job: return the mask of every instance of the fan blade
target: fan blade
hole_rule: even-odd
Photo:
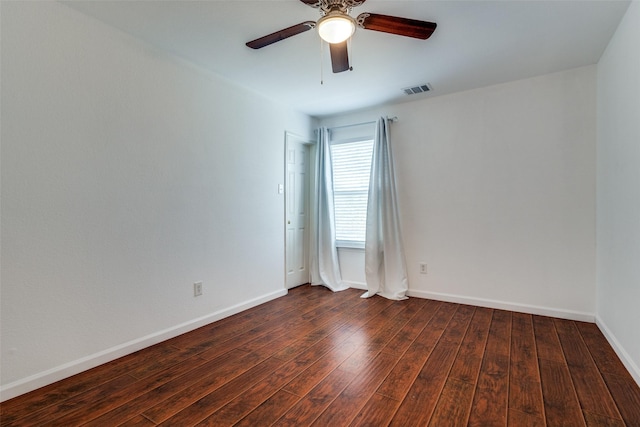
[[[331,5],[328,7],[334,6],[338,6],[341,10],[349,8],[357,7],[363,4],[367,0],[350,0],[341,2],[343,7],[340,7],[340,2],[335,2],[331,3],[327,2]],[[320,8],[323,6],[323,2],[320,0],[299,0],[303,3],[309,6],[316,8]],[[325,2],[325,8],[327,5]]]
[[[246,43],[247,46],[253,49],[259,49],[292,36],[305,32],[315,27],[315,21],[307,21],[284,29]]]
[[[357,21],[360,26],[365,29],[377,31],[425,40],[429,38],[436,29],[437,24],[430,22],[405,18],[369,13],[362,13],[357,17]]]
[[[299,0],[303,3],[307,5],[315,8],[319,8],[321,5],[321,1],[319,0]]]
[[[342,42],[334,44],[330,44],[330,53],[333,73],[337,73],[349,70],[350,69],[349,62],[347,45],[347,41]]]

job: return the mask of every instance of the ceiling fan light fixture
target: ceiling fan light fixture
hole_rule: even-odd
[[[354,34],[356,27],[356,23],[354,19],[345,13],[338,11],[331,11],[317,21],[318,32],[320,37],[328,43],[333,44],[343,42],[348,39]]]

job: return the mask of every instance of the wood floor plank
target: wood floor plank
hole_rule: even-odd
[[[355,375],[359,375],[367,369],[369,363],[375,359],[380,352],[376,346],[362,345],[344,361],[340,364],[339,369],[351,373]]]
[[[259,337],[271,334],[273,328],[291,322],[299,316],[306,316],[318,308],[328,304],[330,310],[344,303],[332,298],[328,291],[319,288],[313,293],[307,292],[303,289],[296,289],[296,295],[300,295],[305,303],[301,304],[286,296],[256,307],[201,328],[168,341],[167,343],[175,347],[187,349],[193,354],[199,354],[203,357],[212,359],[227,351]],[[354,296],[346,294],[344,299],[349,300]],[[274,309],[270,309],[273,304]]]
[[[137,416],[129,420],[125,423],[121,424],[121,426],[126,427],[144,427],[153,426],[157,425],[146,418],[140,415]]]
[[[398,302],[378,297],[360,299],[361,290],[350,289],[336,294],[323,287],[301,286],[279,298],[14,399],[0,403],[0,426],[70,426],[164,425],[259,426],[279,425],[384,426],[390,425],[475,426],[640,426],[640,389],[595,324],[413,298]]]
[[[231,402],[225,407],[210,416],[206,422],[216,425],[230,425],[240,419],[269,398],[281,387],[285,387],[301,397],[317,384],[345,360],[364,343],[360,340],[352,341],[347,339],[358,330],[344,327],[336,330],[331,334],[324,338],[288,363],[268,379],[266,383],[262,383],[247,392],[243,398]],[[266,384],[263,388],[262,384]]]
[[[539,358],[562,363],[566,363],[557,334],[555,324],[552,318],[540,316],[534,316],[533,320],[537,354]]]
[[[178,348],[174,348],[174,351],[161,358],[156,358],[135,368],[128,370],[127,374],[141,380],[149,377],[160,372],[164,371],[168,368],[180,363],[186,359],[191,358],[190,352]]]
[[[135,369],[152,361],[163,357],[175,351],[175,348],[157,345],[139,351],[79,374],[10,400],[1,404],[2,416],[0,420],[0,425],[4,426],[26,415],[31,415],[42,409],[73,398],[81,393],[85,393],[99,385],[107,383],[111,380],[125,374],[131,369]],[[55,412],[56,408],[52,408],[51,412]]]
[[[248,330],[240,330],[234,333],[226,330],[219,332],[222,334],[218,336],[216,331],[208,332],[206,335],[202,334],[194,335],[191,343],[178,343],[174,347],[183,349],[187,355],[199,356],[202,358],[211,360],[255,338],[254,331],[250,329]],[[187,338],[180,338],[180,340],[186,340]]]
[[[389,301],[379,298],[374,300],[368,299],[364,300],[365,304],[358,305],[356,309],[345,312],[341,312],[339,316],[333,320],[337,322],[348,321],[348,326],[355,331],[361,327],[368,319],[367,313],[374,315],[380,312],[389,305]],[[291,359],[302,352],[306,350],[317,342],[319,338],[327,336],[336,326],[331,324],[326,324],[320,329],[316,335],[311,335],[303,337],[294,343],[279,350],[279,351],[272,356],[286,361]]]
[[[509,408],[508,415],[508,420],[507,425],[510,427],[545,427],[546,425],[545,419],[539,416],[528,413],[522,412],[516,409]]]
[[[327,373],[333,370],[358,347],[354,343],[350,348],[342,342],[348,337],[348,328],[343,327],[344,337],[340,338],[341,329],[334,331],[331,335],[320,341],[306,351],[282,366],[264,380],[255,385],[234,399],[203,421],[202,425],[231,425],[251,413],[257,412],[247,418],[249,421],[259,416],[261,423],[266,422],[265,408],[270,407],[270,402],[274,399],[290,399],[291,393],[277,393],[281,388],[304,371],[308,370],[319,361],[324,365],[329,364],[331,366]],[[308,379],[302,383],[307,387],[311,384],[316,384],[327,375],[322,375],[315,379]],[[283,412],[272,420],[278,419]]]
[[[348,385],[354,379],[355,375],[336,369],[294,405],[280,418],[272,425],[277,426],[291,426],[310,425]]]
[[[193,358],[185,360],[183,364],[193,369],[183,375],[179,376],[160,386],[149,390],[145,393],[106,413],[87,423],[86,426],[99,427],[107,425],[117,425],[126,421],[139,414],[168,399],[183,390],[200,381],[211,372],[216,372],[220,366],[230,362],[233,359],[244,354],[241,352],[231,352],[216,359],[209,361],[204,360],[204,363],[199,363]]]
[[[360,347],[359,342],[351,342],[346,340],[337,347],[333,349],[324,357],[311,365],[282,388],[292,394],[302,397],[332,372],[352,354]]]
[[[546,420],[549,427],[563,426],[570,427],[585,427],[585,422],[569,370],[565,362],[543,359],[539,359],[539,362]]]
[[[276,357],[287,360],[303,351],[303,352],[336,335],[341,335],[348,331],[354,331],[357,327],[341,316],[345,314],[349,304],[345,304],[344,311],[335,312],[324,316],[321,322],[314,322],[315,317],[304,320],[292,319],[281,327],[273,328],[274,333],[268,333],[239,347],[239,349],[249,352],[262,352],[267,357]],[[288,350],[283,352],[283,348]]]
[[[626,425],[623,421],[606,417],[601,415],[596,414],[592,414],[588,412],[584,412],[584,415],[587,427],[625,427]]]
[[[381,385],[377,391],[378,393],[398,401],[402,401],[408,392],[410,388],[447,326],[456,311],[456,307],[454,304],[442,303],[431,318],[418,336],[403,355],[399,361]]]
[[[206,348],[211,341],[207,340],[223,341],[238,335],[268,321],[289,315],[299,309],[291,298],[280,298],[270,302],[274,304],[263,304],[236,314],[177,337],[170,339],[166,343],[178,348],[190,348],[199,347]]]
[[[238,350],[227,359],[225,363],[214,367],[208,372],[197,382],[190,384],[188,388],[183,388],[164,400],[143,412],[144,416],[157,423],[162,422],[200,399],[258,364],[264,360],[251,353],[245,353]]]
[[[379,426],[387,426],[391,421],[399,406],[401,401],[395,400],[377,393],[374,393],[365,405],[352,421],[349,427],[368,426],[372,427]]]
[[[330,426],[334,427],[341,426],[347,426],[367,402],[368,398],[372,395],[383,380],[388,374],[397,361],[398,356],[378,352],[377,356],[358,373],[354,373],[354,379],[331,403],[314,422],[313,425],[319,427]]]
[[[74,416],[91,415],[90,406],[97,401],[101,401],[101,396],[105,394],[120,393],[127,390],[128,386],[134,384],[137,380],[129,375],[123,375],[105,383],[100,387],[93,388],[85,393],[81,393],[68,400],[47,407],[13,422],[9,422],[3,425],[12,426],[41,426],[51,422],[54,418],[56,420],[70,416]],[[59,423],[59,425],[70,425],[63,423]],[[3,424],[5,418],[3,413]]]
[[[264,380],[254,385],[238,396],[234,398],[200,423],[200,425],[210,425],[214,426],[233,425],[258,408],[271,398],[279,393],[284,385],[305,367],[301,365],[297,365],[292,361],[281,367],[275,371]],[[285,394],[293,396],[290,393]],[[297,401],[299,397],[295,396]]]
[[[469,419],[468,426],[503,426],[507,424],[507,418],[509,375],[510,343],[511,327],[511,313],[499,310],[494,310],[486,346],[485,353],[480,372]]]
[[[385,346],[382,351],[400,355],[404,354],[410,346],[424,329],[442,303],[427,299],[421,309],[417,311],[413,317],[410,320]]]
[[[386,308],[377,315],[373,316],[366,321],[362,323],[356,334],[361,338],[363,345],[380,350],[383,348],[398,330],[398,323],[404,323],[407,321],[403,317],[405,306],[402,304],[392,304]]]
[[[625,375],[620,375],[604,374],[604,379],[612,395],[616,402],[623,419],[628,426],[640,426],[640,387],[634,381],[628,373]]]
[[[226,333],[224,341],[214,341],[214,337],[204,341],[207,347],[197,346],[200,357],[212,359],[233,349],[238,348],[243,349],[248,352],[257,351],[256,348],[262,348],[266,345],[282,345],[284,341],[289,346],[289,342],[293,338],[301,339],[306,336],[310,337],[318,333],[323,326],[328,334],[340,321],[331,322],[333,316],[338,316],[333,312],[336,308],[349,306],[350,299],[347,300],[339,304],[334,301],[315,300],[313,307],[325,307],[331,314],[323,317],[320,325],[313,321],[318,317],[308,315],[315,309],[310,310],[298,307],[294,312],[286,312],[283,317],[275,317],[268,321],[259,322],[259,319],[255,319],[251,329],[246,330],[242,333]],[[292,315],[297,312],[301,316],[306,316],[303,321]],[[279,338],[282,342],[275,344],[270,344]],[[291,332],[295,326],[295,334]]]
[[[602,333],[594,323],[578,322],[574,322],[582,337],[590,353],[600,372],[604,374],[611,374],[621,376],[629,376],[628,372]]]
[[[301,399],[301,398],[282,390],[280,390],[233,426],[241,427],[270,426],[292,407],[297,402]],[[203,425],[208,425],[208,423],[204,423]],[[217,424],[211,424],[215,426]]]
[[[399,407],[391,422],[390,426],[426,425],[429,421],[443,389],[461,343],[471,321],[474,311],[473,307],[460,305],[441,336],[409,390],[407,396]],[[415,411],[416,404],[420,406],[420,412]]]
[[[317,344],[323,345],[327,348],[334,348],[331,354],[319,361],[313,364],[286,386],[283,388],[291,393],[300,396],[305,394],[328,374],[345,361],[356,351],[360,348],[367,345],[367,329],[353,327],[363,324],[367,324],[365,316],[357,322],[355,322],[338,330],[341,335],[335,333],[327,337]],[[373,316],[372,321],[376,318],[382,316]]]
[[[353,363],[357,368],[365,365],[366,360],[361,357],[355,358],[350,357],[359,349],[365,352],[373,357],[377,354],[377,351],[371,351],[370,346],[380,347],[380,338],[390,330],[384,325],[390,323],[404,311],[403,305],[395,304],[392,311],[387,309],[374,316],[368,321],[362,320],[363,326],[355,330],[345,329],[345,338],[327,337],[327,344],[332,346],[339,342],[340,347],[334,350],[332,354],[315,363],[283,388],[287,391],[300,397],[305,394],[331,372],[339,366],[346,371],[354,371],[349,366]]]
[[[222,386],[214,390],[168,418],[163,420],[156,418],[152,418],[145,414],[148,418],[162,426],[190,426],[200,422],[219,409],[235,397],[239,395],[253,384],[261,381],[278,368],[282,364],[278,359],[270,358],[254,366],[233,379],[227,382]]]
[[[470,412],[474,394],[475,385],[470,383],[453,378],[449,378],[443,388],[428,426],[437,427],[443,427],[466,426]]]
[[[567,320],[555,319],[556,328],[576,391],[583,410],[593,414],[602,415],[609,418],[621,420],[621,416],[613,400],[607,387],[575,325],[572,321]]]
[[[460,349],[450,373],[449,377],[467,382],[474,385],[476,384],[488,336],[492,314],[492,310],[484,308],[477,308],[474,314],[468,330],[461,344]]]
[[[65,416],[57,418],[57,422],[63,425],[78,425],[87,423],[119,407],[128,407],[128,404],[131,400],[165,384],[187,373],[191,370],[203,364],[201,360],[196,358],[195,360],[186,359],[187,363],[175,364],[157,374],[135,382],[124,388],[111,392],[106,399],[97,399],[83,406],[81,410],[75,411]]]
[[[544,408],[535,339],[531,314],[513,313],[512,318],[509,388],[509,410],[516,410],[540,418],[544,418]]]

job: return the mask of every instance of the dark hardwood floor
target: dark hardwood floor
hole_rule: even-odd
[[[334,294],[321,287],[303,286],[278,299],[1,404],[1,426],[85,425],[98,426],[190,426],[194,425],[237,426],[361,426],[640,426],[640,390],[595,325],[518,313],[413,298],[403,301],[390,301],[379,297],[360,299],[362,291],[350,290]]]

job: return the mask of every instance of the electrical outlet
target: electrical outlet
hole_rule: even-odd
[[[419,264],[420,274],[427,274],[427,264],[423,262]]]
[[[201,296],[203,291],[202,286],[203,288],[203,283],[201,282],[195,282],[193,285],[194,297]]]

